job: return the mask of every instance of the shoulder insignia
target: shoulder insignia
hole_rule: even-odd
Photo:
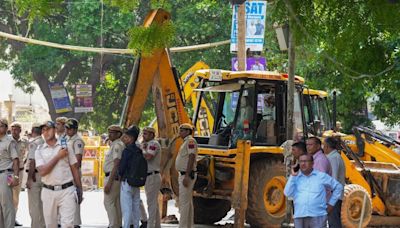
[[[84,146],[80,143],[77,144],[78,148],[82,148]]]
[[[149,149],[155,151],[157,148],[158,147],[154,145],[150,145]]]
[[[195,142],[192,140],[191,139],[188,143],[188,148],[190,149],[194,149],[195,147]]]

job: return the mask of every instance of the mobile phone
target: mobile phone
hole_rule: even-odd
[[[62,137],[60,140],[61,147],[64,149],[67,148],[67,141],[65,137]]]
[[[298,164],[293,168],[294,172],[298,172],[300,168],[300,165]]]

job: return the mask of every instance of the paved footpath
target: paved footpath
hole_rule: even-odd
[[[108,219],[103,203],[103,191],[92,191],[90,192],[84,192],[84,200],[81,206],[81,215],[83,224],[82,228],[83,227],[91,228],[96,227],[100,228],[107,227],[108,223]],[[30,227],[30,219],[28,207],[27,191],[22,191],[20,195],[20,203],[19,208],[17,214],[17,221],[23,224],[23,227]],[[212,226],[196,225],[196,228],[203,228],[220,227],[223,225],[231,223],[232,225],[233,221],[229,218],[233,215],[232,209],[228,214],[222,221],[218,223],[219,225]],[[168,215],[175,215],[179,220],[179,213],[174,200],[170,200],[168,204]],[[146,208],[146,197],[144,191],[141,191],[141,198],[145,204]],[[162,227],[178,227],[177,225],[167,224],[162,224]]]

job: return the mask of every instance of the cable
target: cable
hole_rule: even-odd
[[[128,49],[106,48],[99,48],[79,46],[61,44],[33,39],[19,36],[3,32],[0,31],[0,37],[1,37],[27,43],[39,45],[68,50],[77,51],[81,51],[98,53],[111,54],[117,54],[132,55],[133,51],[132,49]],[[230,44],[230,40],[221,41],[217,42],[202,44],[188,46],[178,47],[174,47],[170,48],[170,52],[186,52],[191,51],[211,48],[220,46]]]

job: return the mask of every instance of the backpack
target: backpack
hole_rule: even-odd
[[[127,179],[128,184],[133,187],[140,187],[144,186],[146,181],[147,175],[147,168],[148,170],[147,162],[142,153],[140,152],[136,152],[134,157],[133,160],[134,161],[131,166],[130,166],[126,177]]]

